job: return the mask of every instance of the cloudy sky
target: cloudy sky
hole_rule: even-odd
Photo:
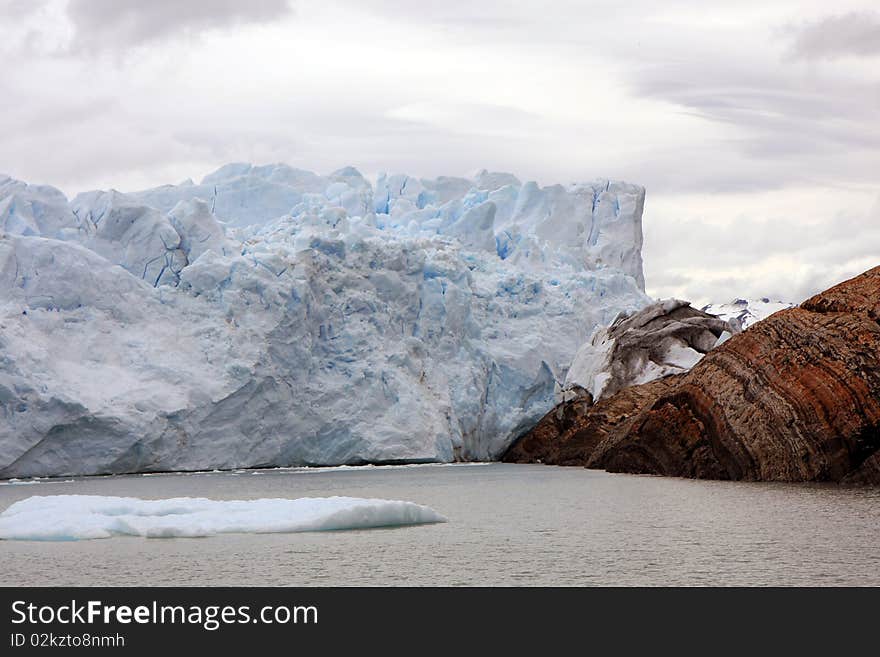
[[[0,171],[27,181],[54,184],[69,194],[97,187],[127,190],[200,177],[228,161],[283,162],[324,173],[349,163],[372,175],[383,169],[425,176],[466,174],[482,167],[511,171],[544,184],[608,177],[639,183],[647,187],[645,263],[649,294],[705,301],[760,295],[798,301],[836,281],[880,263],[880,16],[875,2],[743,1],[726,3],[640,0],[503,2],[483,1],[323,0],[0,0]]]

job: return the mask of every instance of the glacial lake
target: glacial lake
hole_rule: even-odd
[[[406,500],[428,505],[449,518],[447,523],[384,529],[282,534],[227,534],[202,538],[149,539],[130,537],[64,542],[0,541],[0,585],[41,585],[712,585],[880,585],[880,489],[827,485],[718,482],[613,474],[576,468],[503,464],[462,464],[352,468],[299,469],[79,478],[31,484],[0,482],[0,510],[30,495],[83,494],[161,498],[190,496],[226,499],[324,497],[336,495]]]

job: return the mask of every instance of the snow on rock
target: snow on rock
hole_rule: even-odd
[[[7,204],[0,244],[0,477],[15,477],[273,466],[492,460],[554,405],[554,392],[577,350],[595,327],[650,303],[642,290],[641,237],[642,187],[612,182],[543,187],[505,174],[479,174],[479,180],[381,175],[375,188],[352,166],[321,176],[282,165],[223,167],[197,185],[189,181],[131,194],[99,191],[80,194],[68,205],[59,191],[6,180],[0,187],[31,198],[31,204]]]
[[[772,301],[767,297],[756,300],[737,299],[727,304],[710,304],[703,307],[702,311],[729,321],[737,322],[743,330],[755,323],[781,310],[793,308],[796,304],[779,301]]]
[[[236,500],[213,500],[201,498],[181,498],[146,500],[137,498],[82,495],[58,495],[54,496],[33,496],[14,503],[0,515],[0,539],[15,540],[64,541],[109,538],[115,536],[142,536],[151,538],[202,537],[225,533],[283,533],[378,528],[446,522],[446,518],[428,507],[405,501],[348,497]]]
[[[688,371],[712,348],[740,330],[739,326],[692,308],[688,302],[675,299],[669,299],[656,302],[632,314],[621,313],[609,326],[597,329],[590,339],[579,349],[556,399],[561,402],[588,394],[594,403],[628,386],[645,383],[669,375]]]

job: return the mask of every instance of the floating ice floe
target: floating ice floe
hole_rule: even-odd
[[[82,495],[32,496],[13,504],[0,515],[0,539],[16,540],[66,541],[107,538],[118,536],[141,536],[153,538],[202,537],[225,533],[282,533],[395,527],[444,522],[446,518],[429,507],[405,501],[343,497],[286,499],[216,500],[183,497],[170,499],[146,500],[137,498]]]

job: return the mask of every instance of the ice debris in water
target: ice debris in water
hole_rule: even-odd
[[[141,536],[153,538],[202,537],[225,533],[281,533],[393,527],[445,522],[446,518],[429,507],[405,501],[345,497],[283,499],[221,500],[188,497],[152,500],[129,497],[115,497],[84,495],[59,495],[55,496],[33,496],[14,503],[0,515],[0,539],[55,541],[66,541],[108,538],[115,536]]]

